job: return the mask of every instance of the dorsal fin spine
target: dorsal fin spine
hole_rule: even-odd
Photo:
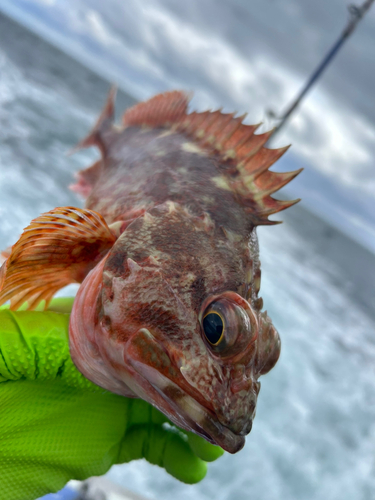
[[[187,115],[186,120],[182,121],[181,124],[177,123],[175,124],[174,129],[180,131],[180,130],[184,132],[189,136],[190,136],[194,139],[196,139],[196,133],[199,128],[200,124],[204,121],[205,117],[203,114],[194,112],[195,113],[191,113],[191,115]],[[190,123],[188,117],[188,116],[189,116],[193,115]]]
[[[186,113],[186,107],[170,127],[174,130],[185,133],[200,146],[218,154],[224,162],[228,162],[227,181],[233,190],[239,194],[256,224],[273,224],[273,221],[268,221],[268,215],[275,213],[292,205],[299,200],[285,201],[276,200],[269,196],[293,179],[300,171],[281,174],[273,173],[268,170],[273,164],[289,147],[270,150],[264,147],[275,130],[255,135],[255,132],[259,125],[245,125],[243,121],[246,115],[235,117],[235,113],[223,115],[222,110]],[[168,110],[171,103],[181,101],[181,95],[173,92],[155,97],[149,101],[138,105],[125,113],[124,120],[125,125],[132,125],[136,122],[140,125],[142,115],[147,126],[154,120],[154,125],[167,127],[169,123],[166,117],[171,115]],[[156,121],[155,113],[159,113]]]
[[[197,134],[200,139],[204,139],[207,137],[210,126],[217,120],[217,112],[204,112],[204,118],[202,122],[200,123],[200,127],[197,132]]]
[[[232,114],[222,114],[222,120],[217,120],[210,126],[209,133],[215,137],[215,148],[218,149],[222,150],[221,138],[223,130],[225,130],[225,128],[232,120],[234,115]]]
[[[167,123],[176,123],[186,116],[188,101],[188,95],[182,91],[174,91],[161,94],[155,96],[148,101],[137,104],[126,111],[123,116],[123,126],[137,126],[146,125],[152,127],[166,126]]]
[[[295,171],[287,172],[273,172],[268,170],[254,180],[255,183],[260,190],[266,195],[268,195],[277,191],[283,187],[297,176],[303,169],[302,168]]]
[[[272,134],[272,130],[261,134],[252,135],[248,142],[244,144],[238,149],[237,154],[240,162],[244,158],[249,158],[254,155],[260,150],[262,149],[269,139]]]
[[[112,86],[110,90],[105,104],[97,121],[92,129],[89,134],[74,147],[68,154],[72,154],[80,149],[82,149],[93,146],[97,146],[100,150],[103,157],[105,154],[105,145],[100,135],[111,128],[113,124],[115,111],[114,110],[115,101],[117,90],[115,86]]]
[[[255,152],[251,152],[243,165],[241,165],[241,169],[247,179],[249,177],[254,180],[261,175],[266,171],[286,152],[289,147],[290,146],[286,147],[272,150],[263,148],[260,145]]]
[[[236,148],[240,148],[248,142],[253,136],[255,132],[259,125],[257,123],[256,125],[246,126],[246,128],[242,133],[242,137],[240,137],[236,146]]]
[[[290,200],[279,200],[275,199],[270,196],[266,197],[266,201],[271,202],[273,206],[267,209],[262,210],[260,211],[260,215],[264,217],[268,217],[268,216],[284,210],[297,203],[301,200],[300,199]]]
[[[279,174],[268,171],[270,167],[289,147],[270,150],[264,147],[275,130],[271,130],[262,134],[254,134],[259,125],[247,125],[242,122],[246,116],[235,117],[235,113],[223,114],[221,110],[187,113],[188,95],[181,91],[173,91],[158,95],[145,102],[138,104],[127,110],[123,116],[123,123],[124,127],[132,126],[158,128],[168,128],[173,131],[185,133],[190,139],[209,152],[216,154],[228,168],[224,173],[228,184],[240,197],[247,211],[251,214],[255,224],[274,224],[274,221],[268,221],[267,216],[289,207],[300,200],[288,201],[273,200],[269,195],[282,187],[295,177],[301,170]],[[104,147],[100,140],[100,134],[106,127],[111,126],[114,110],[114,93],[112,89],[102,113],[92,132],[79,146],[96,145],[103,151]]]
[[[222,134],[223,139],[218,140],[222,143],[223,151],[232,149],[236,142],[236,139],[235,139],[237,131],[240,129],[243,124],[241,122],[238,118],[233,118],[232,121],[227,127],[228,130],[223,130],[221,136]]]

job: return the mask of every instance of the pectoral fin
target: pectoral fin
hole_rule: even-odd
[[[4,250],[0,252],[0,264],[2,264],[11,254],[12,246],[8,247]]]
[[[0,305],[10,299],[12,309],[17,309],[23,302],[28,301],[28,309],[34,309],[40,301],[45,300],[47,306],[54,294],[61,288],[71,283],[80,283],[88,273],[103,257],[110,249],[116,240],[116,236],[109,228],[101,215],[91,210],[71,207],[59,207],[38,217],[32,221],[12,248],[10,254],[0,269]]]

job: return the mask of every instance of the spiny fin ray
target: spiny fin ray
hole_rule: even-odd
[[[280,189],[296,177],[303,169],[302,168],[295,171],[289,172],[274,172],[267,170],[254,180],[255,183],[259,189],[259,191],[267,194],[272,194]]]
[[[300,171],[292,173],[277,174],[268,170],[271,166],[289,147],[272,150],[265,147],[274,130],[259,134],[254,134],[259,125],[247,125],[242,122],[245,116],[237,117],[233,114],[223,114],[221,110],[187,113],[189,95],[179,90],[157,95],[145,102],[140,103],[127,110],[123,116],[123,127],[140,127],[163,128],[186,134],[200,146],[218,158],[224,167],[223,172],[227,184],[245,207],[255,224],[271,224],[276,223],[268,220],[268,215],[285,209],[298,201],[294,202],[275,200],[269,196],[293,179]],[[113,116],[113,101],[114,95],[110,94],[106,105],[92,134],[86,139],[86,143],[98,141],[97,131],[108,126],[108,122]],[[83,181],[82,189],[78,185],[78,190],[86,190],[87,182]]]
[[[258,149],[256,153],[252,153],[245,159],[241,165],[244,165],[242,170],[243,174],[246,178],[250,177],[255,179],[269,169],[287,150],[289,146],[277,149],[268,149],[264,148]]]
[[[68,154],[72,154],[79,150],[93,146],[95,146],[99,148],[103,156],[105,156],[106,150],[106,142],[103,137],[104,133],[112,129],[115,113],[114,109],[117,90],[115,86],[112,86],[108,94],[106,102],[96,123],[88,135],[77,144]]]
[[[81,282],[87,274],[110,249],[117,240],[100,214],[90,210],[71,207],[59,207],[34,219],[24,231],[18,241],[12,248],[10,253],[0,269],[0,305],[10,299],[12,309],[17,309],[23,302],[28,301],[28,309],[34,309],[42,299],[46,301],[46,307],[53,296],[59,289],[73,282]]]
[[[147,126],[155,128],[158,127],[164,127],[168,125],[172,125],[186,115],[189,98],[185,92],[179,91],[172,91],[157,95],[147,101],[137,104],[129,109],[124,113],[122,121],[125,126]]]

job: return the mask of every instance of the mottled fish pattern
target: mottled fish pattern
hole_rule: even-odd
[[[77,147],[97,146],[101,152],[101,160],[77,174],[77,183],[71,187],[86,198],[85,208],[59,207],[35,219],[24,231],[17,243],[4,255],[6,259],[0,270],[0,304],[10,299],[12,309],[27,301],[31,310],[43,299],[47,304],[57,290],[69,283],[82,283],[74,303],[70,325],[70,347],[73,360],[84,375],[102,387],[127,397],[141,397],[157,407],[175,424],[202,436],[232,453],[239,450],[251,428],[260,386],[258,378],[272,368],[279,357],[280,339],[266,312],[262,312],[263,302],[260,296],[260,267],[256,226],[275,224],[267,217],[297,202],[276,200],[271,196],[300,172],[276,173],[268,169],[288,148],[271,150],[264,147],[271,133],[255,134],[257,127],[243,124],[243,118],[219,112],[189,113],[187,94],[177,91],[161,94],[126,111],[120,126],[114,124],[114,93],[113,89],[95,127]]]

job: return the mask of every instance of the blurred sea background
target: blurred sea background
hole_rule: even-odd
[[[373,499],[375,488],[375,209],[375,8],[367,16],[275,142],[275,147],[293,142],[293,146],[275,166],[275,170],[293,170],[302,166],[306,169],[279,197],[301,197],[303,202],[278,216],[285,224],[259,229],[264,304],[282,337],[282,355],[275,369],[263,378],[255,422],[244,449],[234,456],[227,455],[210,466],[206,480],[195,486],[185,486],[144,461],[111,468],[108,478],[151,499],[231,499]],[[66,154],[88,131],[98,115],[112,81],[122,88],[116,101],[119,115],[126,107],[157,92],[177,88],[195,91],[191,108],[202,109],[224,107],[224,111],[248,112],[248,124],[265,121],[264,129],[271,126],[266,114],[267,108],[281,114],[341,32],[348,18],[343,0],[267,0],[177,1],[61,0],[0,0],[0,248],[10,246],[33,217],[58,206],[83,204],[68,188],[76,171],[90,164],[98,153],[87,149],[67,158]]]

